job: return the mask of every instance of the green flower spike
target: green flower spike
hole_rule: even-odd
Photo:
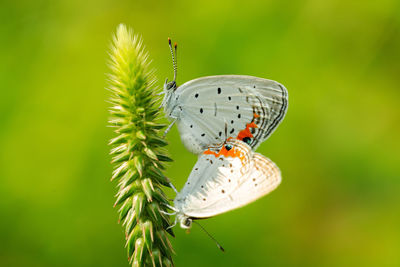
[[[163,186],[170,186],[167,178],[161,173],[164,168],[164,162],[171,161],[163,148],[168,144],[161,136],[161,130],[166,126],[156,122],[159,115],[158,98],[155,93],[155,78],[153,72],[149,70],[148,55],[143,48],[141,39],[135,35],[122,24],[118,27],[111,46],[109,67],[111,71],[109,75],[109,89],[111,93],[110,101],[112,105],[110,112],[111,116],[109,123],[115,130],[116,136],[110,142],[114,168],[111,180],[118,180],[118,190],[115,205],[119,207],[119,220],[125,229],[128,258],[132,266],[173,266],[172,255],[173,251],[166,232],[173,236],[172,230],[168,228],[170,224],[170,217],[165,214],[168,200],[162,190]]]

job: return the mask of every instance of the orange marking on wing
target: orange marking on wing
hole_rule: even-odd
[[[254,119],[259,117],[261,116],[253,112],[253,119],[251,123],[247,124],[245,129],[240,131],[237,137],[237,139],[242,140],[246,137],[252,138],[253,136],[250,130],[250,128],[258,128],[258,126],[254,123]]]
[[[246,124],[246,128],[245,129],[240,131],[237,137],[237,139],[242,140],[243,140],[243,138],[247,137],[252,138],[253,136],[250,130],[252,128],[256,128],[258,127],[254,122],[250,122],[252,123]]]
[[[218,153],[214,152],[209,149],[203,152],[203,154],[206,154],[213,155],[217,158],[221,156],[230,157],[234,158],[237,157],[242,161],[244,160],[244,155],[234,147],[233,147],[229,150],[225,149],[225,144],[220,151]]]

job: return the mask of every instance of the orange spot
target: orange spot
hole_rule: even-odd
[[[213,155],[217,158],[221,156],[230,157],[234,158],[237,157],[242,161],[244,160],[244,155],[234,147],[233,147],[229,150],[226,149],[225,145],[224,145],[221,150],[217,153],[209,149],[203,152],[203,154],[206,154]]]
[[[242,140],[246,137],[252,138],[253,136],[250,130],[252,128],[257,128],[258,126],[253,122],[246,124],[246,128],[245,129],[240,131],[237,137],[237,139]]]
[[[257,128],[258,126],[254,123],[254,119],[259,117],[261,116],[253,112],[253,121],[251,123],[247,124],[245,129],[240,131],[237,137],[237,139],[242,140],[246,137],[252,138],[253,136],[250,130],[252,128]]]

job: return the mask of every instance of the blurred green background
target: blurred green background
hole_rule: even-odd
[[[176,251],[176,266],[400,266],[400,82],[400,2],[396,0],[366,1],[313,0],[303,1],[107,1],[103,0],[23,1],[2,0],[0,6],[0,215],[0,266],[128,266],[124,246],[124,235],[113,206],[116,183],[109,182],[111,170],[108,141],[114,135],[107,125],[106,59],[111,36],[119,23],[125,23],[143,36],[161,86],[166,77],[172,78],[171,60],[167,44],[167,36],[179,43],[178,58],[178,84],[203,75],[228,74],[244,74],[273,79],[283,83],[289,90],[289,108],[286,118],[269,140],[257,150],[270,158],[282,169],[283,181],[280,187],[268,196],[244,208],[203,221],[203,225],[226,249],[227,253],[221,253],[207,236],[195,225],[188,236],[181,228],[175,228],[176,238],[171,240]],[[167,137],[170,142],[169,150],[175,160],[166,173],[180,189],[197,159],[185,150],[174,127]]]

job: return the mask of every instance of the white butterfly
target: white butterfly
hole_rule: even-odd
[[[208,218],[246,205],[256,200],[272,191],[280,184],[281,178],[280,170],[272,161],[258,153],[254,153],[250,146],[239,140],[231,138],[221,145],[208,149],[201,154],[182,190],[177,195],[174,201],[174,207],[171,207],[177,214],[176,220],[179,221],[181,227],[186,229],[190,228],[193,219]]]
[[[279,83],[274,81],[250,76],[238,75],[224,75],[203,77],[189,81],[178,87],[176,83],[176,64],[170,41],[171,54],[173,58],[174,70],[174,80],[170,82],[166,81],[164,85],[164,94],[163,105],[167,116],[173,120],[166,132],[176,123],[184,146],[193,153],[198,154],[211,145],[223,142],[227,138],[223,135],[225,124],[228,124],[228,136],[241,140],[248,144],[255,150],[259,144],[269,137],[285,116],[288,105],[288,93],[285,87]]]

